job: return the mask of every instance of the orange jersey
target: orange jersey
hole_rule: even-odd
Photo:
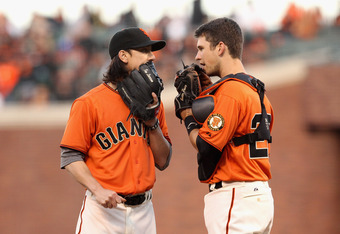
[[[145,192],[153,187],[155,180],[155,164],[152,152],[147,142],[148,134],[144,124],[136,118],[132,117],[127,119],[130,111],[121,98],[119,93],[106,84],[101,84],[74,101],[71,109],[69,119],[60,146],[70,148],[82,152],[86,155],[85,161],[92,175],[104,188],[112,190],[122,194],[133,194]],[[163,104],[161,103],[160,109],[158,115],[161,129],[165,138],[171,143],[168,133],[168,129],[166,124]]]
[[[215,100],[215,107],[199,131],[199,135],[202,139],[222,152],[222,156],[216,168],[215,172],[209,181],[203,181],[209,183],[215,183],[221,181],[268,181],[271,177],[269,158],[270,152],[270,144],[266,141],[259,141],[252,144],[244,144],[236,147],[231,141],[232,137],[237,137],[254,132],[258,125],[261,114],[261,106],[259,96],[255,89],[245,82],[236,80],[228,80],[221,85],[214,94]],[[273,108],[265,95],[264,102],[270,121],[270,131],[272,130],[273,122]]]

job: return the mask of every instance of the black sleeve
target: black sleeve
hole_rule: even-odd
[[[199,166],[198,171],[199,179],[202,181],[208,180],[212,175],[213,174],[220,159],[222,154],[223,153],[205,141],[199,136],[198,136],[196,140],[196,144],[198,149],[197,160]]]
[[[84,161],[85,159],[85,154],[79,151],[64,147],[61,147],[61,169],[65,169],[65,167],[73,162],[78,161]]]

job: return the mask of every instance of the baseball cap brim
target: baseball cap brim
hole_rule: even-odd
[[[132,47],[131,48],[131,49],[135,49],[149,46],[151,45],[151,51],[156,51],[161,49],[165,47],[166,43],[166,42],[162,40],[156,41],[150,40],[150,41],[136,45]]]
[[[151,51],[156,51],[161,49],[166,46],[166,42],[163,40],[151,40],[150,38],[144,30],[140,28],[134,27],[133,28],[129,28],[123,29],[117,32],[111,39],[109,45],[109,52],[111,59],[115,56],[117,55],[120,50],[132,49],[136,49],[148,46],[151,46]]]

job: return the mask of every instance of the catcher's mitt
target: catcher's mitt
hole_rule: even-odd
[[[175,104],[175,112],[177,117],[181,120],[180,111],[186,109],[191,108],[193,100],[202,92],[202,85],[204,89],[212,83],[209,77],[205,74],[204,70],[194,63],[189,66],[184,64],[184,70],[177,71],[174,86],[176,87],[178,94],[175,98],[174,102]],[[202,81],[201,79],[202,76]]]
[[[122,81],[117,83],[117,89],[125,104],[129,107],[130,111],[129,118],[131,114],[136,117],[144,121],[150,120],[154,118],[158,113],[161,100],[160,96],[163,89],[164,89],[162,79],[158,75],[154,66],[153,62],[148,62],[148,63],[140,65],[139,70],[133,70],[129,76],[125,77]],[[156,94],[158,98],[158,104],[151,107],[148,105],[153,104],[154,100],[152,96],[152,91]]]
[[[205,73],[204,69],[203,69],[198,65],[193,63],[193,64],[189,65],[194,68],[194,69],[198,74],[201,87],[201,89],[202,91],[206,89],[206,88],[212,84],[211,78]]]

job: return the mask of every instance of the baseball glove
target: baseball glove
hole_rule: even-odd
[[[212,84],[210,77],[205,74],[204,70],[194,63],[189,66],[184,64],[184,69],[176,72],[175,82],[174,85],[178,93],[174,100],[175,106],[175,110],[176,116],[180,119],[182,119],[180,115],[181,111],[188,108],[191,108],[193,100],[201,93],[203,89]],[[202,76],[202,80],[200,79]]]
[[[202,91],[206,89],[206,88],[212,84],[211,78],[205,73],[204,69],[203,69],[198,65],[193,63],[193,64],[189,65],[192,66],[194,69],[198,74],[201,87],[201,89]]]
[[[150,120],[154,118],[158,113],[160,105],[161,99],[161,93],[164,88],[162,80],[158,75],[154,66],[153,62],[148,62],[148,63],[140,65],[139,70],[134,69],[129,76],[125,77],[122,81],[117,83],[117,89],[119,93],[125,104],[129,107],[130,111],[129,118],[131,114],[136,117],[144,121]],[[152,91],[158,96],[158,104],[150,107],[150,106],[154,101],[152,95]]]

